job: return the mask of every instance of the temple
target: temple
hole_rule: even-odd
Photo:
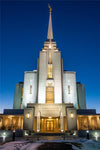
[[[57,133],[75,130],[100,130],[100,114],[96,114],[96,109],[86,109],[86,105],[85,90],[84,85],[79,82],[76,82],[76,72],[72,71],[67,71],[63,70],[63,60],[61,57],[61,53],[57,47],[56,43],[53,37],[53,30],[52,25],[51,8],[50,6],[49,19],[48,30],[47,35],[47,39],[44,43],[44,45],[39,55],[37,67],[37,70],[30,71],[26,71],[24,75],[24,82],[19,82],[15,87],[15,91],[13,109],[4,109],[3,114],[0,114],[0,128],[8,130],[18,129],[22,129],[26,131],[31,131],[43,133]]]

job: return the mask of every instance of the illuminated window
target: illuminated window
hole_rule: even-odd
[[[30,94],[32,94],[32,85],[30,85]]]
[[[51,64],[51,51],[49,51],[49,64]]]
[[[52,86],[47,86],[46,89],[46,103],[54,103],[54,87]]]
[[[48,64],[48,78],[52,78],[52,64]]]
[[[21,98],[23,98],[23,87],[21,93]]]
[[[21,99],[20,108],[21,110],[22,108],[22,101]]]
[[[68,84],[68,94],[70,94],[70,86]]]

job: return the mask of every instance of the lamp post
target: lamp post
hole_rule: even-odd
[[[75,118],[74,117],[74,115],[71,111],[71,119]]]
[[[28,120],[30,117],[29,111],[26,116]]]
[[[13,130],[13,141],[15,141],[15,130]]]
[[[87,132],[87,139],[89,139],[89,130],[85,131]]]

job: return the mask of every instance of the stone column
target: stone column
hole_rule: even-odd
[[[2,126],[4,126],[4,117],[2,117]],[[8,127],[8,124],[7,125]]]
[[[79,124],[79,119],[81,118],[77,117],[77,129],[78,131],[80,127]]]
[[[20,117],[18,117],[18,126],[20,129]]]
[[[25,118],[21,117],[21,129],[23,129],[23,119]]]
[[[64,127],[63,122],[63,115],[61,111],[60,116],[60,129],[62,133],[64,130],[64,128],[63,125]]]
[[[97,118],[97,130],[100,129],[100,120],[98,115]]]
[[[91,130],[92,129],[91,120],[91,116],[88,116],[88,129]]]
[[[38,112],[37,119],[37,132],[40,132],[40,112]]]
[[[0,117],[0,129],[3,125],[3,118]]]

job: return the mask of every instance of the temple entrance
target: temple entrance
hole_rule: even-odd
[[[56,133],[60,132],[60,117],[41,117],[40,122],[40,132],[45,133]]]
[[[49,131],[54,131],[54,121],[47,121],[46,124],[46,130]]]

